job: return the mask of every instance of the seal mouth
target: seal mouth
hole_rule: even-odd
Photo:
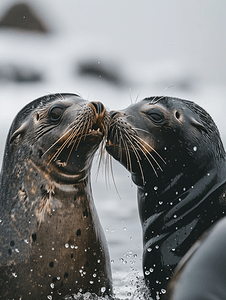
[[[95,135],[104,136],[105,134],[105,130],[104,126],[102,122],[95,122],[91,125],[93,126],[89,129],[88,128],[88,133],[86,134],[83,135],[85,136],[90,136]]]
[[[133,128],[128,124],[116,119],[112,119],[111,124],[110,122],[107,138],[106,145],[106,149],[108,153],[121,163],[122,163],[132,174],[137,167],[140,171],[143,182],[144,182],[143,164],[149,164],[155,174],[158,178],[158,170],[163,171],[162,165],[167,164],[163,158],[154,148],[154,147],[138,134],[139,130],[143,130],[138,128]]]

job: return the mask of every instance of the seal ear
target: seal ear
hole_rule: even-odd
[[[10,144],[15,140],[17,136],[22,135],[25,131],[26,127],[26,123],[23,123],[12,135],[10,138]]]
[[[196,120],[197,119],[191,118],[191,124],[195,127],[200,131],[205,131],[203,132],[208,133],[207,129],[204,127],[205,126]]]

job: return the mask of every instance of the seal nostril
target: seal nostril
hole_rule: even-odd
[[[113,118],[118,114],[118,111],[110,111],[110,117]]]
[[[91,102],[92,105],[95,109],[98,114],[101,114],[104,110],[105,109],[103,104],[100,102]]]

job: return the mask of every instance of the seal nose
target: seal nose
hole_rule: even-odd
[[[110,117],[113,118],[116,116],[118,116],[123,115],[118,111],[110,111]]]
[[[98,115],[99,113],[99,115],[103,113],[105,110],[105,109],[104,105],[100,102],[97,102],[93,101],[89,103],[93,104],[92,105],[92,109],[93,107],[96,111]]]

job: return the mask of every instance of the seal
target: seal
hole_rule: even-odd
[[[219,221],[201,238],[196,242],[181,261],[175,270],[175,274],[167,287],[167,297],[163,300],[188,300],[192,299],[196,300],[203,299],[226,299],[226,288],[225,284],[226,280],[226,257],[225,253],[226,243],[226,216]]]
[[[195,242],[208,228],[225,214],[226,210],[225,192],[226,186],[226,164],[225,153],[218,129],[209,114],[194,102],[168,97],[149,97],[120,111],[112,111],[106,146],[108,153],[130,171],[133,182],[137,185],[138,205],[143,231],[143,270],[145,279],[153,298],[159,299],[166,291],[167,284],[172,275],[175,268],[180,260]]]
[[[94,155],[106,134],[109,116],[101,102],[89,102],[73,94],[56,94],[45,96],[35,100],[23,108],[15,118],[8,135],[1,174],[0,221],[0,298],[7,299],[60,299],[66,295],[79,292],[83,293],[90,292],[98,295],[111,294],[112,288],[110,263],[108,250],[104,234],[93,201],[90,179],[91,166]]]

